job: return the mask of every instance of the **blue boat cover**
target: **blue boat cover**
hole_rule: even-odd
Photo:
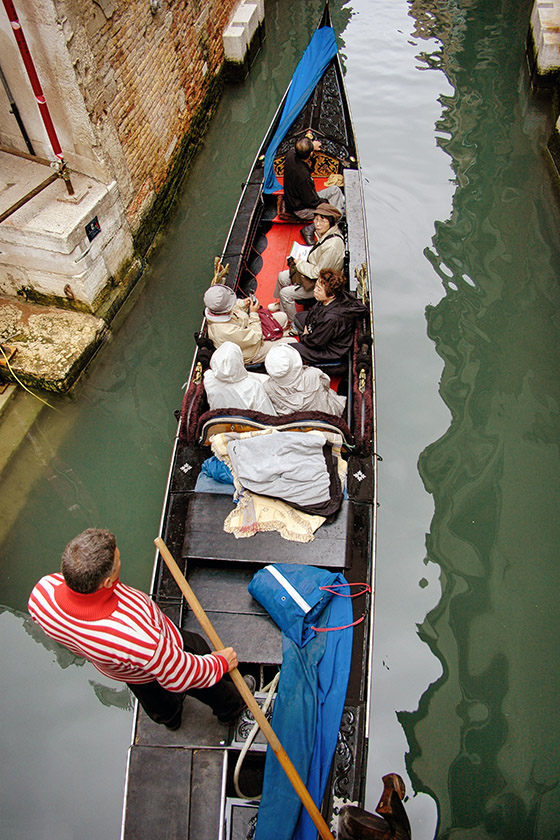
[[[273,166],[274,158],[277,148],[295,119],[303,108],[331,60],[337,53],[337,47],[334,29],[328,25],[316,30],[293,75],[278,127],[270,143],[265,155],[264,172],[264,193],[271,193],[282,188],[275,175]]]
[[[204,460],[201,466],[201,471],[214,480],[222,483],[233,484],[233,476],[231,471],[228,466],[214,455]]]
[[[337,741],[350,672],[353,632],[352,628],[353,612],[350,598],[336,597],[319,587],[346,584],[344,575],[309,566],[290,564],[276,564],[259,569],[249,585],[250,594],[262,604],[282,630],[283,656],[278,692],[271,724],[314,801],[320,809]],[[262,798],[259,807],[255,840],[316,840],[317,830],[272,750],[267,750]],[[345,627],[327,632],[317,632],[312,628]]]

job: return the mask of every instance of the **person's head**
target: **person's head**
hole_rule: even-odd
[[[221,320],[227,320],[233,309],[237,300],[235,292],[229,287],[223,284],[216,284],[207,289],[204,295],[204,304],[206,308],[206,315],[211,317],[213,316]]]
[[[295,148],[296,155],[303,160],[307,160],[311,154],[314,148],[313,142],[309,137],[304,136],[296,141]]]
[[[321,236],[337,224],[341,217],[341,212],[331,204],[325,202],[318,205],[314,210],[314,223],[317,233]]]
[[[273,346],[268,352],[265,358],[264,364],[269,377],[279,385],[286,387],[295,385],[300,376],[302,369],[302,358],[299,352],[294,347],[289,344],[279,344]]]
[[[321,269],[319,276],[316,281],[314,289],[314,295],[317,300],[323,303],[329,302],[336,297],[341,294],[345,286],[345,280],[344,275],[340,271],[332,269]]]
[[[210,362],[210,367],[216,378],[222,382],[233,383],[241,381],[248,377],[248,373],[244,365],[243,353],[240,347],[232,342],[226,341],[213,353]]]
[[[62,554],[61,571],[68,587],[76,592],[84,594],[92,593],[103,587],[110,587],[118,577],[120,566],[119,552],[116,546],[116,540],[114,534],[104,529],[91,528],[84,531],[69,542]]]

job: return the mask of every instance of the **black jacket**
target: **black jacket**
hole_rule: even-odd
[[[344,357],[348,351],[352,347],[354,322],[356,318],[366,315],[368,310],[353,294],[343,290],[331,303],[326,306],[319,302],[315,303],[307,314],[305,321],[308,333],[300,336],[300,341],[294,345],[301,355],[305,363],[312,365],[327,361],[337,361]]]
[[[308,208],[314,209],[322,202],[315,188],[310,168],[307,163],[296,155],[295,149],[291,149],[286,155],[284,166],[284,196],[286,208],[289,212],[293,212]]]

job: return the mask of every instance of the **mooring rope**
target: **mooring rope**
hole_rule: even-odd
[[[31,391],[19,378],[10,364],[9,359],[6,353],[2,344],[0,344],[0,349],[5,360],[7,365],[8,369],[19,385],[25,390],[32,396],[51,409],[58,413],[62,413],[57,408],[53,406],[41,397]]]

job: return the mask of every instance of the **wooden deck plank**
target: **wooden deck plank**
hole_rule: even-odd
[[[185,539],[181,557],[197,560],[221,560],[227,562],[262,564],[273,562],[297,563],[343,569],[346,565],[346,545],[348,534],[349,502],[344,500],[334,522],[322,525],[316,532],[314,540],[306,544],[283,539],[277,532],[258,533],[249,538],[239,539],[223,531],[223,522],[233,508],[232,499],[227,496],[218,495],[212,496],[212,503],[208,505],[208,494],[193,493],[189,498],[186,518]]]
[[[189,826],[189,795],[192,775],[191,768],[192,751],[185,749],[170,749],[163,747],[133,746],[130,748],[129,765],[129,777],[134,780],[127,793],[125,823],[123,840],[152,840],[163,837],[176,838],[187,838]]]

